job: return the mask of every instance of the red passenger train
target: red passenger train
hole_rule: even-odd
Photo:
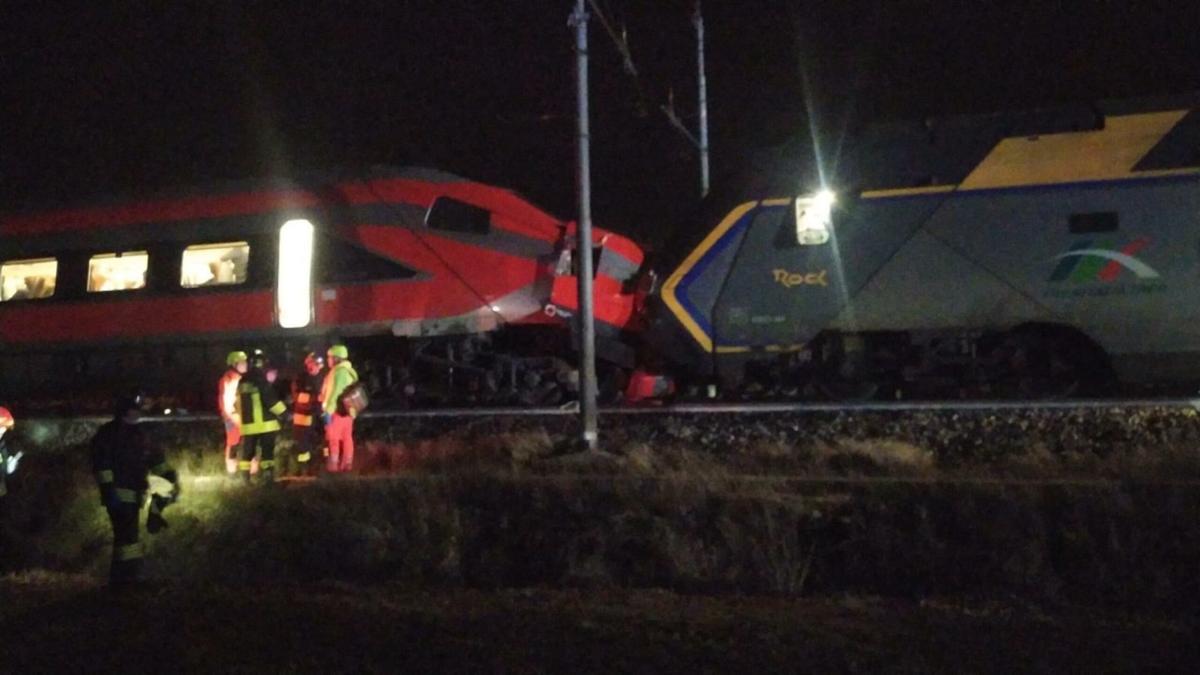
[[[0,389],[7,399],[36,408],[85,409],[122,383],[137,382],[186,406],[205,407],[227,349],[261,346],[292,362],[334,338],[347,340],[376,392],[424,402],[551,403],[567,393],[574,378],[569,356],[576,296],[572,260],[574,224],[557,219],[512,192],[430,169],[407,169],[352,178],[236,186],[145,201],[25,214],[0,219]],[[642,249],[624,236],[596,229],[596,318],[602,355],[627,360],[622,334],[635,329],[640,300],[632,284],[643,261]]]

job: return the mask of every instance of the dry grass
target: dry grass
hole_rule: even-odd
[[[1196,460],[1185,452],[1162,452],[1151,463],[1131,448],[1100,457],[1036,445],[1020,455],[973,466],[942,467],[932,453],[903,440],[867,438],[815,441],[760,439],[699,453],[681,441],[625,441],[611,453],[561,456],[550,433],[507,430],[479,439],[468,429],[438,437],[372,440],[359,445],[363,477],[249,490],[224,481],[218,453],[177,441],[170,454],[185,476],[184,500],[168,512],[171,529],[151,539],[148,572],[160,578],[281,583],[326,579],[390,581],[490,588],[557,586],[664,588],[708,592],[756,592],[789,595],[850,592],[896,596],[1016,596],[1043,602],[1066,601],[1173,610],[1200,606],[1200,529],[1200,494],[1189,485],[1144,485],[1133,478],[1184,476]],[[30,456],[10,498],[0,570],[41,568],[101,574],[107,562],[107,523],[80,455],[66,452]],[[1015,485],[962,482],[959,478],[1114,475],[1126,480],[1109,484]]]

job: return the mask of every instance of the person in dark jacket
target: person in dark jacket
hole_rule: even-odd
[[[113,529],[113,548],[109,582],[113,588],[129,587],[139,580],[144,550],[139,540],[140,514],[149,486],[148,476],[152,473],[172,483],[171,502],[178,497],[181,489],[177,472],[166,462],[162,451],[151,443],[139,426],[142,403],[140,393],[120,397],[115,407],[113,419],[100,427],[91,442],[91,459],[102,502],[108,513]],[[161,509],[163,500],[156,500],[150,517],[156,517],[155,508]]]
[[[300,373],[292,383],[292,420],[296,459],[300,475],[314,475],[323,460],[324,433],[319,395],[323,382],[325,361],[323,356],[316,352],[309,352],[304,361],[304,372]]]
[[[259,454],[260,479],[266,484],[273,483],[275,462],[274,454],[276,439],[286,412],[286,406],[279,398],[269,375],[273,370],[265,355],[257,351],[252,358],[250,371],[242,377],[238,385],[237,410],[241,423],[242,445],[238,471],[245,483],[250,483],[252,460]]]
[[[14,417],[7,408],[0,407],[0,504],[3,504],[3,499],[7,492],[7,476],[15,472],[22,453],[13,454],[9,452],[4,436],[15,426]]]

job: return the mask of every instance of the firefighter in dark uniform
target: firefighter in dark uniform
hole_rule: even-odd
[[[304,372],[298,375],[292,384],[292,419],[296,458],[300,475],[315,475],[323,460],[324,434],[319,396],[324,377],[324,356],[315,352],[309,352],[304,361]]]
[[[257,349],[251,359],[251,369],[239,382],[236,404],[241,423],[242,445],[238,471],[245,483],[249,483],[252,461],[259,453],[260,476],[263,482],[268,484],[274,481],[275,460],[274,455],[276,439],[286,412],[286,406],[279,398],[268,376],[271,367],[265,355]]]
[[[139,538],[139,515],[149,487],[148,474],[154,474],[172,483],[171,502],[181,493],[177,472],[166,462],[161,450],[152,445],[139,426],[142,398],[138,393],[119,398],[111,421],[101,426],[91,441],[91,458],[102,501],[108,513],[113,529],[113,549],[109,583],[115,588],[127,587],[137,582],[142,564],[143,550]],[[162,501],[156,498],[154,509],[161,508]]]

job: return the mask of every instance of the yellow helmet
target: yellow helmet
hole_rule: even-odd
[[[237,363],[248,360],[248,355],[243,351],[233,351],[228,354],[226,361],[228,366],[235,366]]]
[[[342,359],[349,359],[347,346],[340,344],[335,344],[329,348],[327,353],[330,357],[334,357]]]

